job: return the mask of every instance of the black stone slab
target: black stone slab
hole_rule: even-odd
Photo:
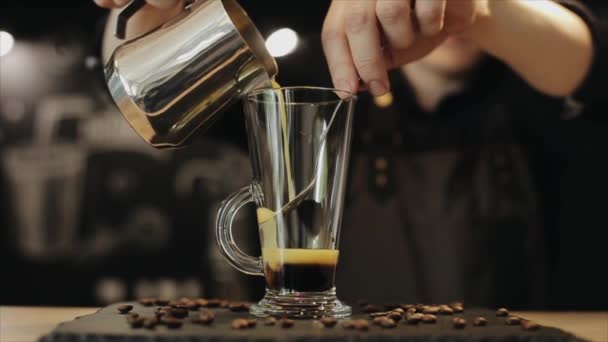
[[[506,326],[503,317],[495,317],[495,311],[483,309],[466,309],[464,313],[455,315],[438,315],[437,324],[428,324],[408,325],[402,321],[393,330],[371,325],[369,331],[356,331],[343,329],[339,324],[333,328],[325,328],[316,320],[296,320],[294,327],[287,329],[277,326],[264,326],[261,318],[257,327],[245,330],[235,330],[229,325],[234,318],[253,318],[246,313],[235,313],[225,309],[212,309],[216,314],[215,322],[209,326],[195,325],[189,321],[197,312],[189,312],[190,317],[185,319],[183,327],[176,329],[169,329],[164,326],[157,326],[153,331],[143,328],[133,329],[127,323],[124,315],[118,313],[117,306],[124,304],[130,304],[134,306],[132,311],[144,316],[152,317],[155,306],[145,307],[137,303],[128,302],[110,305],[93,314],[80,317],[72,321],[61,323],[49,334],[41,338],[39,342],[120,342],[124,341],[155,342],[175,341],[180,342],[255,342],[267,341],[295,342],[312,341],[335,342],[385,342],[428,341],[539,341],[547,342],[560,341],[582,341],[571,334],[555,328],[543,327],[533,332],[523,331],[520,326]],[[451,319],[455,316],[464,317],[468,323],[465,329],[459,330],[452,328]],[[476,316],[485,316],[488,320],[488,325],[483,327],[475,327],[472,323]],[[355,314],[353,318],[368,318],[367,314]]]

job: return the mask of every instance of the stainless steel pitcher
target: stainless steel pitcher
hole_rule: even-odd
[[[277,64],[266,49],[264,40],[248,16],[235,0],[196,0],[188,2],[181,14],[148,33],[126,42],[116,49],[105,68],[106,81],[111,95],[120,111],[134,129],[146,141],[157,148],[176,147],[184,144],[189,136],[196,130],[207,128],[230,105],[252,90],[270,86],[270,81],[277,73]],[[119,38],[124,38],[125,27],[129,18],[145,4],[145,0],[134,0],[119,14],[115,35]]]

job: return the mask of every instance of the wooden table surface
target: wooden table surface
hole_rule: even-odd
[[[16,307],[0,306],[0,342],[33,342],[43,335],[50,332],[58,323],[71,320],[75,317],[94,313],[98,308],[70,308],[48,307]],[[583,338],[593,341],[608,342],[608,312],[514,312],[513,314],[533,320],[543,325],[557,327]]]

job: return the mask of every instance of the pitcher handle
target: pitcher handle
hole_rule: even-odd
[[[222,203],[218,212],[216,223],[216,238],[220,251],[230,264],[238,270],[246,274],[263,276],[262,258],[258,257],[253,257],[243,252],[237,245],[234,240],[232,232],[232,222],[237,212],[247,203],[254,202],[254,198],[250,186],[246,186],[232,194],[225,200]]]

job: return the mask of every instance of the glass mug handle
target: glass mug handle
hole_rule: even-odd
[[[216,225],[216,237],[219,249],[230,264],[238,270],[246,274],[263,276],[263,269],[261,257],[253,257],[243,252],[235,243],[232,232],[232,222],[238,211],[247,203],[254,202],[254,198],[251,190],[251,186],[246,186],[235,192],[228,197],[222,202],[217,216]]]

